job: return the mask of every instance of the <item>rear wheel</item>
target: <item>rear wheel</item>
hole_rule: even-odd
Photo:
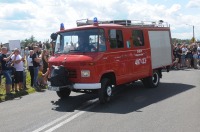
[[[113,91],[110,80],[107,78],[105,78],[101,80],[101,87],[98,91],[99,99],[100,103],[105,104],[103,103],[109,102],[113,93],[111,92],[113,92],[112,89]]]
[[[67,88],[63,88],[65,89],[60,89],[60,91],[56,91],[57,95],[62,99],[69,97],[69,96],[71,92],[71,90]]]
[[[159,73],[156,69],[155,72],[154,70],[152,76],[148,77],[143,79],[142,81],[145,87],[150,88],[154,88],[158,86],[160,82],[160,78]]]

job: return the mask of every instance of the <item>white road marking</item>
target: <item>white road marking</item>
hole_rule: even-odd
[[[60,121],[64,119],[73,114],[74,113],[67,113],[67,114],[59,118],[58,118],[51,122],[33,131],[34,132],[39,132],[43,130],[48,127],[53,126],[51,125],[55,124]]]
[[[68,113],[65,115],[59,118],[58,118],[51,122],[31,132],[39,132],[49,127],[52,127],[45,131],[46,132],[51,132],[67,123],[78,117],[83,114],[87,111],[91,109],[97,105],[99,103],[95,103],[99,100],[97,99],[93,99],[95,100],[91,100],[89,101],[84,105],[80,108],[79,109],[88,105],[88,103],[90,104],[89,107],[87,107],[81,111],[79,110],[77,110],[72,113]],[[60,123],[54,126],[54,124],[58,123],[59,121]],[[62,121],[63,120],[65,121]]]
[[[66,124],[71,121],[83,114],[88,110],[89,110],[96,106],[98,104],[95,104],[89,107],[83,111],[81,111],[77,113],[69,118],[60,123],[49,129],[44,132],[51,132],[57,129],[65,124]]]
[[[71,121],[81,115],[85,113],[85,111],[81,111],[76,114],[67,119],[53,127],[45,131],[46,132],[51,132],[57,129],[67,123]]]

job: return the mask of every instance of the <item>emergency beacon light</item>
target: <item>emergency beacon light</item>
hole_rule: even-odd
[[[64,25],[62,22],[60,25],[60,30],[65,30]]]
[[[93,21],[93,25],[96,26],[98,26],[98,22],[97,17],[94,17]]]

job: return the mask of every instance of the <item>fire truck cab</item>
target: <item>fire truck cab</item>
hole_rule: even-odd
[[[69,97],[71,91],[76,92],[97,92],[100,103],[105,103],[110,100],[115,87],[122,84],[130,83],[137,80],[141,80],[146,88],[154,88],[158,86],[160,82],[160,78],[162,77],[162,68],[168,68],[172,63],[172,54],[171,39],[170,26],[162,21],[156,22],[147,22],[141,21],[141,22],[130,20],[121,20],[99,21],[96,18],[92,21],[87,19],[77,20],[77,27],[69,29],[64,29],[64,25],[61,23],[61,30],[51,35],[51,37],[54,42],[54,55],[49,58],[50,77],[48,89],[56,91],[58,96],[61,98]]]

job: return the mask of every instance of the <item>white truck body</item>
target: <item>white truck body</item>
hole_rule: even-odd
[[[154,69],[168,65],[172,64],[172,53],[170,37],[170,32],[168,31],[149,31],[148,34],[149,34],[149,38],[151,50],[151,55],[152,69]]]

